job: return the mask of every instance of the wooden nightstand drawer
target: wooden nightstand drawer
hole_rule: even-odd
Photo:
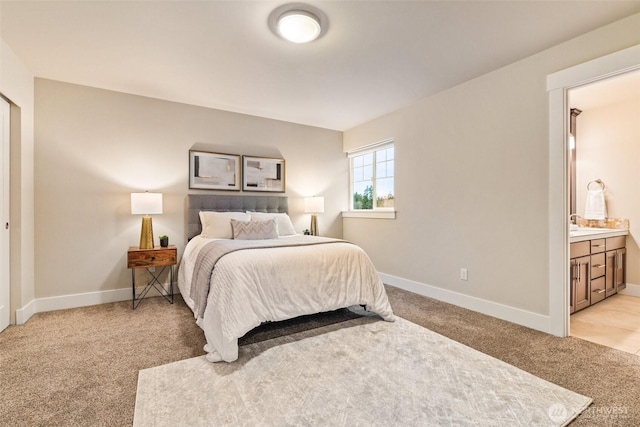
[[[177,259],[177,249],[174,245],[165,248],[161,247],[152,249],[139,249],[135,247],[130,247],[128,251],[127,261],[129,269],[136,268],[146,268],[150,267],[176,265]]]

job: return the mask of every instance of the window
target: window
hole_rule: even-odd
[[[393,141],[386,141],[349,154],[351,178],[351,197],[350,210],[393,210],[394,206],[394,146]]]

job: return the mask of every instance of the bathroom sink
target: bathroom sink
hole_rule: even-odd
[[[589,235],[593,234],[597,234],[608,233],[615,230],[603,228],[580,227],[576,228],[570,228],[570,237]]]

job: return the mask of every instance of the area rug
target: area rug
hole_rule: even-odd
[[[345,322],[240,347],[239,359],[232,363],[210,363],[203,356],[140,371],[133,426],[281,426],[288,425],[359,426],[436,426],[440,425],[515,426],[565,426],[591,403],[591,399],[558,386],[401,318],[389,323],[368,316]]]

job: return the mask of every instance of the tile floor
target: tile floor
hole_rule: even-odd
[[[640,356],[640,298],[631,296],[618,294],[570,316],[570,335],[582,339],[610,347]]]

